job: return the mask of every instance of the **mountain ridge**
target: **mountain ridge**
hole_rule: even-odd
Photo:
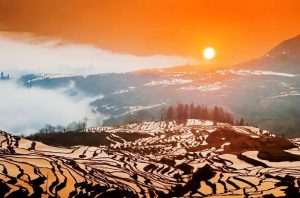
[[[206,106],[213,105],[223,106],[231,111],[236,118],[245,118],[248,122],[266,129],[271,130],[277,134],[285,134],[291,136],[298,136],[300,128],[299,124],[300,110],[294,107],[300,106],[300,92],[299,88],[300,84],[300,72],[299,68],[300,62],[300,56],[295,56],[295,59],[289,58],[289,54],[285,54],[279,53],[279,56],[262,56],[261,58],[226,68],[208,65],[204,67],[189,65],[173,68],[157,69],[136,73],[110,74],[94,75],[81,77],[67,76],[60,78],[54,78],[58,76],[45,76],[31,75],[23,76],[20,80],[21,84],[27,87],[38,87],[48,89],[55,89],[63,87],[70,87],[70,83],[74,88],[69,93],[75,93],[84,94],[88,96],[96,96],[101,95],[102,97],[94,100],[90,105],[99,112],[112,117],[106,123],[110,125],[119,124],[126,121],[126,116],[140,113],[141,117],[146,120],[154,119],[159,121],[160,115],[159,110],[167,105],[186,104],[192,103]],[[283,52],[281,45],[285,46],[294,41],[295,37],[278,45],[274,49],[279,52]],[[299,41],[299,36],[295,39]]]
[[[170,73],[195,71],[200,72],[206,72],[215,70],[226,69],[246,69],[271,70],[291,72],[296,70],[298,73],[300,70],[300,66],[293,67],[295,65],[291,65],[287,62],[292,61],[292,64],[300,64],[300,34],[296,36],[285,40],[284,40],[260,57],[258,58],[232,65],[220,65],[216,64],[198,65],[187,65],[171,67],[166,68],[148,69],[133,71],[133,73],[144,74],[149,74]],[[277,61],[280,61],[284,66],[288,67],[292,67],[292,69],[280,68],[276,62],[272,69],[272,65],[268,66],[268,64],[273,64]]]

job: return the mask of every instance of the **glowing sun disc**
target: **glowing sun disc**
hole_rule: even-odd
[[[206,47],[203,51],[203,57],[208,60],[210,60],[214,58],[215,56],[215,50],[213,48],[209,47],[207,49]]]

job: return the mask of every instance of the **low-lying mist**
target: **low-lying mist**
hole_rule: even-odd
[[[87,126],[92,126],[99,125],[105,117],[99,113],[93,112],[89,104],[94,98],[80,94],[75,97],[72,97],[67,94],[71,87],[53,90],[50,90],[38,88],[27,88],[20,85],[15,81],[10,80],[8,81],[0,81],[0,130],[8,131],[14,134],[22,134],[27,135],[36,132],[46,124],[67,126],[67,125],[74,121],[78,121],[87,118]]]

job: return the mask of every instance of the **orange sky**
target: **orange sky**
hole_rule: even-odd
[[[66,42],[92,44],[100,48],[110,50],[114,52],[138,55],[153,55],[158,54],[167,55],[191,56],[202,60],[202,49],[207,46],[213,46],[217,52],[216,63],[225,64],[244,61],[261,55],[283,40],[300,34],[300,0],[211,0],[207,1],[195,0],[0,0],[0,30],[12,32],[29,32],[39,36],[47,36],[61,39]]]

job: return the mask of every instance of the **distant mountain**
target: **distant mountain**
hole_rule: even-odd
[[[155,76],[146,74],[144,75],[139,75],[131,73],[109,73],[105,74],[85,75],[76,75],[68,74],[70,75],[56,74],[30,74],[22,76],[18,81],[27,87],[39,87],[49,89],[53,89],[70,86],[79,90],[89,95],[95,96],[101,94],[108,94],[112,93],[117,90],[121,90],[138,84],[142,84],[147,82],[150,80],[155,79]]]
[[[20,83],[27,87],[39,87],[47,89],[67,88],[68,94],[72,96],[83,93],[89,96],[103,96],[94,100],[91,105],[96,110],[111,117],[106,124],[122,124],[132,115],[137,113],[142,120],[159,119],[161,109],[171,105],[191,103],[209,106],[214,105],[222,106],[229,111],[233,113],[235,118],[244,118],[250,123],[272,131],[277,134],[285,134],[291,136],[300,136],[300,108],[300,84],[300,67],[299,44],[300,36],[283,42],[259,59],[226,68],[207,65],[203,67],[191,65],[161,69],[144,70],[131,73],[89,75],[85,76],[77,75],[38,75],[34,74],[22,76]]]
[[[224,66],[209,64],[205,65],[187,65],[179,66],[164,68],[160,68],[146,69],[134,71],[131,73],[140,74],[168,74],[184,72],[209,72],[228,68],[228,66]]]
[[[242,63],[231,66],[231,65],[224,66],[209,64],[211,65],[188,65],[172,67],[159,69],[145,69],[136,71],[133,73],[144,74],[152,74],[167,73],[190,72],[194,71],[203,72],[218,70],[225,69],[236,69],[265,70],[278,71],[290,73],[300,73],[300,35],[289,39],[282,42],[269,51],[261,57]]]
[[[299,35],[295,37],[284,41],[282,42],[266,54],[269,55],[271,57],[275,57],[280,58],[284,57],[290,61],[299,61],[300,59],[300,35]]]
[[[236,68],[245,68],[249,69],[268,70],[284,72],[291,73],[295,73],[299,74],[300,72],[300,35],[299,35],[295,37],[284,41],[272,49],[268,52],[262,57],[258,59],[252,60],[245,63],[239,64],[234,67]]]
[[[225,125],[221,123],[213,127],[213,121],[201,120],[187,120],[187,122],[179,124],[175,121],[135,123],[118,127],[106,128],[90,128],[81,132],[50,134],[41,134],[41,140],[56,145],[69,145],[67,146],[50,146],[43,143],[22,138],[0,131],[0,163],[2,171],[0,175],[0,197],[134,197],[211,197],[299,197],[300,159],[300,139],[294,139],[288,140],[274,135],[268,131],[253,127]],[[70,147],[68,137],[74,140],[80,144]]]

